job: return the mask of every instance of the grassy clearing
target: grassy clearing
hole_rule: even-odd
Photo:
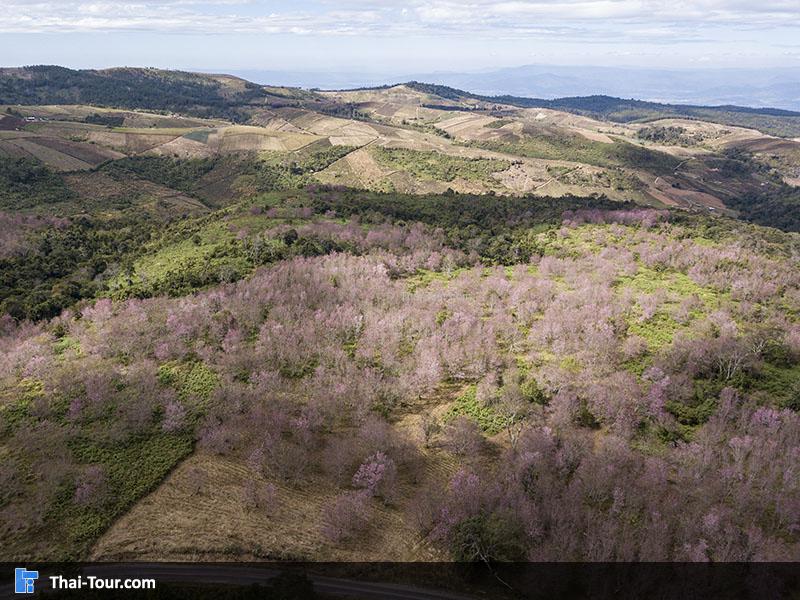
[[[676,321],[672,312],[684,300],[691,297],[699,299],[698,307],[690,311],[689,318],[694,319],[701,317],[719,305],[720,294],[708,288],[698,285],[684,273],[657,271],[640,265],[635,275],[622,277],[617,280],[617,288],[620,292],[626,288],[645,294],[654,294],[660,291],[666,292],[663,303],[652,317],[642,321],[640,312],[631,316],[628,323],[628,334],[643,337],[652,353],[673,342],[676,333],[687,326]]]
[[[709,307],[719,301],[719,293],[697,284],[686,273],[659,271],[639,265],[636,275],[618,278],[620,286],[629,286],[638,291],[645,293],[654,293],[660,290],[675,294],[683,298],[694,295],[700,298]]]
[[[451,182],[458,178],[470,181],[489,181],[492,174],[508,169],[512,164],[508,161],[492,159],[455,157],[442,154],[432,151],[421,151],[404,149],[376,147],[372,151],[372,155],[378,163],[389,168],[405,171],[420,179],[435,181]]]
[[[675,334],[683,327],[670,316],[663,312],[659,312],[648,320],[641,322],[633,318],[628,325],[628,334],[638,336],[645,340],[650,351],[653,352],[673,342]]]
[[[211,370],[201,362],[193,362],[187,363],[171,362],[160,366],[158,372],[159,381],[164,385],[172,386],[177,392],[178,398],[184,402],[194,402],[200,405],[204,404],[219,383],[219,377]]]
[[[754,381],[754,389],[768,393],[769,397],[776,400],[779,406],[792,408],[800,411],[800,365],[790,366],[778,366],[765,362],[758,377]]]
[[[483,431],[490,435],[498,434],[503,429],[503,418],[493,409],[478,401],[477,396],[477,389],[475,385],[469,385],[461,395],[457,397],[454,403],[442,417],[445,423],[459,416],[464,416],[474,420]]]
[[[108,286],[111,297],[139,296],[148,295],[158,291],[175,295],[182,292],[187,286],[194,286],[201,280],[210,280],[226,274],[230,278],[238,277],[251,269],[246,259],[237,249],[239,245],[234,235],[223,222],[207,222],[185,237],[174,242],[158,241],[152,251],[136,260],[131,267],[111,280]],[[182,281],[184,284],[179,289],[171,286]]]
[[[282,240],[259,235],[281,224],[297,224],[305,221],[291,217],[277,218],[263,213],[277,201],[273,194],[262,194],[254,201],[249,201],[199,219],[178,222],[166,229],[161,236],[148,243],[136,257],[108,280],[106,295],[116,299],[132,297],[147,297],[160,294],[179,296],[213,284],[237,280],[247,275],[268,257],[268,246],[273,247],[277,256],[287,249]]]
[[[427,287],[436,281],[445,282],[451,281],[467,270],[466,268],[457,268],[450,271],[434,271],[426,269],[418,270],[416,274],[407,278],[406,281],[409,291],[413,292],[418,289]]]

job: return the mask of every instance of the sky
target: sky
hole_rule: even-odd
[[[375,73],[476,71],[529,64],[623,66],[662,68],[745,67],[800,67],[800,0],[571,0],[555,2],[542,0],[417,0],[402,2],[391,0],[300,0],[282,3],[268,0],[60,0],[0,0],[0,65],[58,64],[75,68],[98,68],[123,65],[205,70],[353,71]]]

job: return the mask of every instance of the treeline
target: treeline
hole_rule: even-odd
[[[2,157],[0,161],[0,208],[14,210],[32,208],[42,205],[47,205],[72,199],[75,195],[65,184],[61,176],[55,173],[39,162],[31,159]]]
[[[110,128],[113,127],[121,127],[124,122],[124,115],[114,114],[106,114],[94,113],[84,118],[84,122],[90,124],[102,125]]]
[[[416,221],[437,227],[450,228],[470,228],[497,233],[520,227],[530,227],[537,223],[560,223],[564,211],[585,208],[610,209],[635,206],[632,203],[620,203],[601,197],[586,198],[574,196],[555,198],[491,196],[450,193],[442,195],[421,195],[369,192],[336,187],[313,186],[309,188],[311,205],[316,213],[323,214],[328,211],[334,211],[340,218],[358,216],[363,222],[382,222],[386,220],[412,222]]]
[[[469,254],[481,263],[511,265],[544,252],[534,239],[535,232],[558,224],[567,210],[620,208],[626,206],[603,198],[584,199],[571,197],[555,199],[494,197],[462,195],[424,196],[372,193],[310,185],[308,193],[282,195],[277,204],[301,205],[306,208],[252,208],[258,215],[263,211],[287,222],[298,222],[295,213],[305,215],[298,223],[309,222],[312,216],[331,214],[368,225],[373,232],[369,242],[350,233],[288,230],[255,235],[218,245],[207,255],[179,265],[157,280],[139,281],[133,274],[133,264],[145,251],[144,244],[162,233],[164,222],[146,213],[132,209],[112,218],[84,215],[66,222],[61,227],[34,230],[28,234],[24,252],[13,253],[0,259],[0,314],[8,314],[17,320],[38,320],[51,318],[80,301],[106,292],[109,279],[127,274],[128,283],[120,293],[125,297],[181,296],[209,286],[246,277],[254,268],[299,256],[316,256],[339,252],[360,255],[380,239],[376,228],[385,223],[403,226],[419,223],[430,228],[425,237],[437,229],[443,232],[442,244],[447,248]],[[127,172],[191,192],[193,180],[209,166],[203,161],[176,161],[161,157],[140,157],[111,163],[118,177]],[[220,214],[200,219],[195,226],[185,220],[178,229],[167,229],[164,235],[170,243],[195,237],[201,224],[224,216]],[[269,179],[270,174],[287,173],[264,165],[254,168],[263,191],[279,188],[287,182],[281,178]],[[301,175],[293,175],[298,186],[305,180]]]
[[[691,145],[692,141],[686,134],[687,130],[683,127],[677,126],[648,126],[640,129],[637,133],[637,137],[643,140],[670,144],[685,145]]]
[[[787,185],[782,185],[754,194],[747,194],[726,200],[726,205],[739,211],[741,217],[748,221],[761,225],[779,228],[785,231],[800,232],[800,189]]]
[[[115,177],[125,177],[133,174],[148,180],[183,192],[190,193],[196,190],[199,179],[208,173],[216,165],[218,158],[202,158],[181,160],[163,156],[132,156],[108,163],[102,169]]]
[[[219,82],[210,77],[191,73],[150,69],[116,69],[104,71],[74,70],[56,66],[29,66],[17,72],[9,70],[0,75],[0,104],[86,104],[133,109],[144,109],[177,112],[200,117],[217,117],[239,122],[247,118],[239,107],[262,98],[264,94],[258,85],[246,82],[241,90],[226,88]]]
[[[485,196],[450,194],[431,196],[371,193],[313,186],[310,200],[314,211],[319,214],[333,214],[350,219],[355,217],[364,224],[390,223],[394,224],[421,223],[444,231],[447,247],[473,254],[483,263],[489,265],[510,265],[529,260],[532,256],[543,254],[543,247],[534,239],[537,232],[559,224],[565,211],[583,209],[608,209],[626,207],[628,203],[613,202],[604,197],[590,198],[567,197],[545,199],[532,197],[522,198],[493,196],[489,199]]]
[[[102,276],[108,269],[121,268],[120,263],[124,258],[137,252],[157,228],[157,223],[147,220],[144,216],[131,215],[107,220],[101,218],[81,216],[61,227],[32,232],[25,252],[0,258],[0,314],[7,314],[17,320],[38,320],[52,318],[82,299],[93,298],[103,287]]]

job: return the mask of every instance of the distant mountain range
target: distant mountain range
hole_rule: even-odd
[[[380,74],[376,73],[260,71],[256,70],[234,70],[229,72],[255,82],[311,88],[338,89],[386,84],[412,80],[431,81],[483,95],[508,95],[550,98],[599,94],[659,102],[707,105],[733,105],[800,110],[800,68],[730,69],[660,69],[530,65],[481,72],[463,73],[451,72]]]

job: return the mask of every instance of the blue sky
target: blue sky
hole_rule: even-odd
[[[605,0],[535,1],[439,0],[414,1],[330,0],[279,2],[264,0],[125,0],[117,2],[98,0],[0,0],[0,65],[9,66],[46,63],[86,68],[128,65],[192,69],[328,70],[374,72],[469,71],[527,64],[554,64],[663,67],[800,67],[800,0]]]

